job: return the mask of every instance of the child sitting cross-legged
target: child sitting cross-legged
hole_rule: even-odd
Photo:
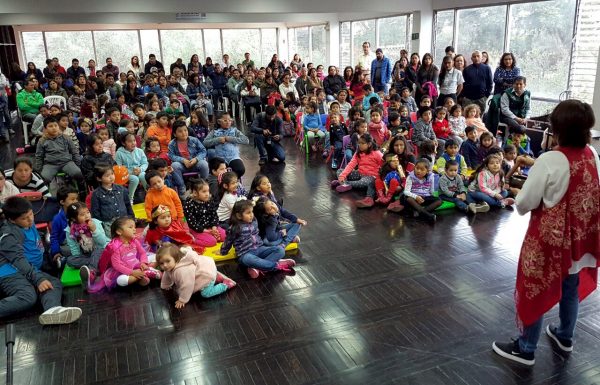
[[[441,205],[441,200],[433,195],[434,191],[434,176],[431,171],[431,165],[429,160],[421,158],[416,162],[414,171],[410,172],[407,177],[404,190],[405,202],[413,209],[415,217],[422,217],[434,224],[437,218],[433,211]]]
[[[356,202],[357,208],[365,208],[374,206],[374,197],[376,196],[375,183],[382,161],[382,156],[381,152],[375,149],[376,145],[370,134],[364,133],[358,140],[358,150],[343,170],[338,170],[338,179],[331,181],[331,187],[336,189],[337,192],[341,193],[346,192],[354,188],[367,188],[367,193],[365,198]],[[358,171],[354,170],[358,165]]]
[[[232,211],[226,238],[220,250],[220,255],[227,255],[232,246],[235,248],[238,261],[242,265],[247,267],[250,277],[255,279],[266,272],[273,271],[280,271],[289,272],[296,264],[293,259],[282,259],[285,255],[284,247],[276,246],[265,246],[259,234],[258,223],[253,214],[254,202],[251,200],[243,200],[235,203]]]
[[[195,238],[181,222],[173,220],[169,207],[162,205],[155,206],[151,213],[151,219],[145,239],[146,243],[150,246],[151,250],[155,251],[161,246],[163,242],[169,242],[181,245],[187,245],[193,248],[199,253],[203,252],[204,248],[198,245]]]
[[[161,289],[169,290],[174,287],[178,297],[175,303],[175,308],[180,309],[184,307],[189,301],[194,293],[199,292],[203,298],[209,298],[221,294],[230,289],[236,286],[236,282],[218,271],[212,258],[200,255],[188,247],[179,247],[173,244],[168,243],[161,246],[156,257],[157,262],[163,271],[161,282]]]
[[[395,153],[391,152],[386,154],[384,158],[385,162],[379,171],[379,175],[375,183],[377,194],[377,198],[376,203],[387,205],[387,210],[394,212],[399,212],[403,210],[403,207],[399,200],[391,200],[397,195],[401,193],[403,184],[406,177],[398,156]]]
[[[148,186],[148,190],[145,199],[145,210],[148,218],[152,218],[152,212],[157,206],[162,205],[168,207],[172,220],[181,222],[184,218],[183,207],[180,199],[177,193],[173,189],[166,186],[163,179],[157,171],[150,171],[145,175]]]
[[[59,211],[52,220],[50,228],[50,256],[59,269],[64,263],[66,259],[71,253],[69,246],[66,241],[66,235],[65,230],[68,226],[68,221],[66,213],[69,206],[77,202],[78,202],[79,192],[72,186],[66,185],[59,188],[56,197],[61,207]]]
[[[458,166],[458,173],[463,179],[467,179],[467,165],[465,161],[464,157],[459,154],[459,147],[457,143],[452,139],[448,139],[445,143],[445,150],[443,154],[437,159],[436,164],[437,172],[443,175],[446,169],[445,165],[448,161],[453,160],[457,162]]]
[[[208,182],[202,179],[192,179],[190,187],[191,194],[183,203],[184,212],[191,233],[195,238],[198,245],[205,247],[210,247],[214,246],[219,242],[223,242],[226,234],[225,230],[219,226],[219,219],[217,213],[217,208],[218,204],[211,196]]]
[[[489,206],[485,202],[481,204],[476,204],[468,194],[463,180],[458,171],[459,165],[456,160],[448,160],[444,166],[445,170],[444,174],[440,177],[439,186],[439,197],[443,200],[453,202],[457,209],[466,213],[470,211],[474,213],[479,212],[484,212],[489,211]]]
[[[92,217],[100,220],[107,236],[111,234],[111,226],[113,221],[117,218],[125,216],[133,217],[134,215],[130,200],[127,191],[124,187],[114,183],[115,179],[114,171],[112,166],[107,164],[98,164],[95,168],[94,174],[99,184],[98,188],[93,191],[91,199],[91,209]]]
[[[499,207],[503,208],[514,204],[514,199],[508,198],[508,191],[504,189],[504,176],[501,167],[501,156],[494,154],[486,157],[481,165],[477,169],[473,175],[468,188],[471,199],[476,202],[484,202],[493,207]]]
[[[98,182],[95,176],[94,171],[97,164],[105,164],[112,167],[115,163],[114,158],[109,154],[103,151],[102,139],[96,134],[91,134],[88,141],[88,146],[87,152],[84,156],[81,165],[81,169],[85,179],[88,188],[95,188],[98,186]]]

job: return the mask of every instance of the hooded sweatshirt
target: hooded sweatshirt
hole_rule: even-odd
[[[183,247],[181,249],[185,254],[172,271],[165,271],[161,280],[161,288],[166,289],[175,286],[175,289],[179,296],[179,301],[186,303],[190,300],[192,294],[205,288],[216,279],[217,271],[215,263],[213,259],[196,253],[191,248]]]

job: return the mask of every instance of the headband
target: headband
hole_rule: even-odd
[[[159,205],[154,211],[152,214],[152,218],[154,219],[164,214],[170,214],[170,210],[167,206],[161,205]]]

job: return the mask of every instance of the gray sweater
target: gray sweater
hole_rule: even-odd
[[[445,174],[440,177],[439,184],[439,188],[440,194],[449,197],[455,197],[459,194],[468,192],[460,175],[458,175],[451,179]]]
[[[29,262],[24,255],[23,245],[24,241],[24,237],[23,233],[19,227],[7,221],[1,221],[0,226],[0,267],[6,264],[11,264],[30,282],[36,286],[45,279],[44,277],[39,275],[34,268]]]
[[[34,169],[40,172],[45,164],[54,165],[63,165],[71,161],[75,162],[76,165],[80,166],[80,157],[78,151],[71,139],[64,135],[60,135],[54,138],[43,138],[38,145],[35,156],[35,164]]]
[[[420,119],[415,123],[412,137],[412,141],[419,147],[423,141],[427,140],[431,140],[436,141],[436,136],[433,130],[431,122],[427,123]]]

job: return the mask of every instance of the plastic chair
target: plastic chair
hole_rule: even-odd
[[[296,131],[295,135],[294,140],[297,145],[300,145],[303,138],[302,139],[303,134],[303,130],[301,122],[302,122],[302,112],[298,112],[296,115]]]
[[[59,95],[51,95],[53,96],[48,96],[44,98],[44,103],[48,106],[50,106],[56,104],[60,106],[63,110],[67,110],[67,102],[65,98]]]
[[[415,123],[417,120],[417,113],[415,112],[410,112],[410,118],[413,123]]]
[[[29,145],[29,127],[32,126],[32,123],[27,122],[22,119],[22,115],[21,111],[18,107],[17,110],[17,114],[18,118],[21,122],[23,131],[24,143],[25,145]]]

